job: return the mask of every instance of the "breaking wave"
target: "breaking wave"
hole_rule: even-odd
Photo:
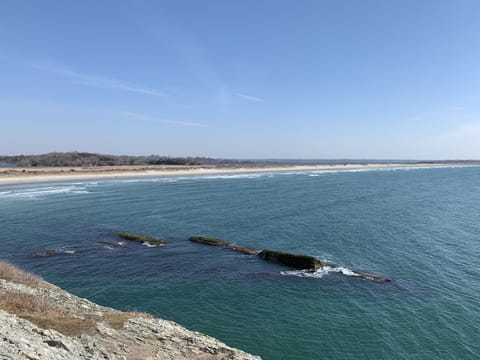
[[[316,271],[298,270],[282,271],[280,275],[288,276],[292,276],[312,278],[321,278],[330,273],[340,273],[346,276],[359,276],[361,275],[350,269],[344,267],[338,266],[326,266]]]
[[[166,245],[164,244],[154,244],[147,242],[143,242],[142,245],[148,247],[162,247]]]
[[[52,185],[39,187],[29,188],[21,187],[23,188],[13,188],[8,190],[0,191],[0,198],[19,198],[32,199],[41,198],[54,195],[67,194],[88,194],[88,184],[79,184],[57,185]]]

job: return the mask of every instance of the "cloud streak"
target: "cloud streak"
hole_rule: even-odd
[[[234,95],[245,100],[252,102],[264,102],[265,100],[258,97],[253,96],[241,93],[235,93]]]
[[[152,116],[125,111],[107,111],[114,115],[120,116],[132,120],[137,121],[154,124],[162,124],[182,126],[191,127],[206,127],[206,125],[201,123],[177,120],[165,119],[160,119]]]
[[[58,66],[50,64],[40,63],[36,63],[31,65],[35,69],[60,75],[73,80],[75,82],[85,86],[129,92],[158,97],[168,97],[167,93],[136,84],[124,81],[118,79],[84,73],[73,70],[65,66]]]

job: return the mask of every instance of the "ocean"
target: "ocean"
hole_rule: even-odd
[[[77,295],[104,305],[126,310],[145,311],[215,337],[231,346],[272,359],[480,359],[480,167],[459,167],[240,174],[53,183],[7,186],[0,186],[0,257],[35,273]],[[307,273],[228,250],[190,242],[188,238],[195,235],[218,237],[238,245],[259,249],[272,249],[314,256],[336,265],[313,273]],[[132,241],[121,249],[102,242],[120,241],[115,231],[133,232],[168,240],[166,247],[148,247]],[[392,283],[378,283],[353,276],[357,269],[393,278]],[[58,252],[57,256],[44,256],[49,249]]]

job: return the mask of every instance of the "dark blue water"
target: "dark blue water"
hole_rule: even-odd
[[[288,173],[193,177],[12,186],[0,186],[0,257],[34,272],[76,294],[108,306],[146,311],[216,337],[232,346],[272,359],[480,359],[480,167],[427,169]],[[328,271],[306,274],[227,250],[188,242],[190,235],[216,236],[237,244],[260,249],[269,248],[316,256],[337,264]],[[115,234],[118,230],[141,233],[169,240],[166,247],[152,248],[130,242],[126,248],[113,248],[98,241],[118,241]],[[386,284],[363,280],[351,275],[351,270],[364,270],[392,277],[395,282]],[[61,252],[57,257],[31,257],[50,249]]]

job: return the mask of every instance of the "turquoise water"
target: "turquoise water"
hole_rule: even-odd
[[[78,295],[108,306],[146,311],[216,337],[228,344],[270,359],[478,359],[480,354],[480,167],[255,174],[5,186],[0,187],[0,257],[32,271]],[[188,242],[190,235],[215,236],[243,246],[275,249],[316,256],[337,264],[337,268],[312,274],[306,274],[227,250]],[[168,239],[167,247],[149,247],[129,242],[127,248],[112,248],[98,241],[117,241],[115,233],[119,229]],[[372,282],[347,275],[358,269],[393,277],[394,282],[386,284]],[[50,248],[63,253],[52,257],[31,257]]]

